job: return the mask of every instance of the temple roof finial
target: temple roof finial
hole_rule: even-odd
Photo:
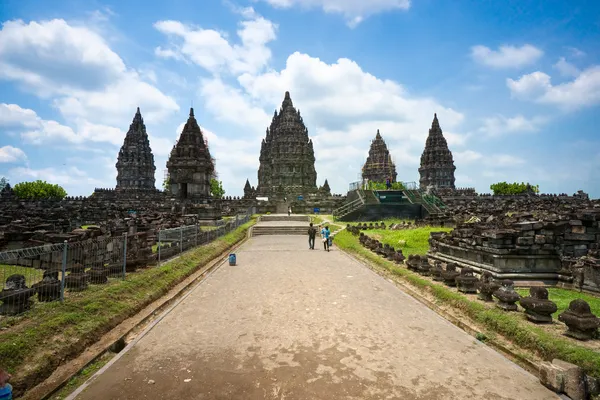
[[[286,90],[285,95],[282,105],[282,109],[284,109],[288,107],[288,106],[292,106],[293,108],[293,103],[291,99],[291,97],[289,91],[287,91]]]
[[[190,109],[190,113],[189,115],[190,117],[194,117],[194,110],[192,106]]]

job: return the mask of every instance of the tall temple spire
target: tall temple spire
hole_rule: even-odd
[[[362,178],[365,179],[376,182],[386,182],[389,178],[391,182],[396,182],[397,174],[395,166],[392,160],[387,146],[378,129],[375,138],[371,143],[367,159],[362,169]]]
[[[445,139],[436,114],[434,114],[434,118],[426,142],[424,150],[421,157],[421,165],[419,169],[420,179],[420,186],[423,190],[430,186],[437,188],[455,188],[455,180],[454,173],[456,169],[451,152]]]
[[[312,142],[309,138],[307,129],[298,111],[294,108],[290,94],[286,92],[279,113],[275,112],[265,138],[261,144],[260,163],[258,174],[258,185],[256,189],[258,194],[266,196],[280,195],[282,190],[286,193],[306,194],[317,191],[314,150]]]
[[[134,189],[155,189],[155,170],[154,159],[149,140],[139,107],[137,107],[136,113],[125,137],[124,142],[119,152],[116,165],[117,171],[117,190]]]
[[[193,108],[190,108],[190,114],[177,142],[171,152],[167,163],[167,167],[169,174],[169,180],[170,190],[173,195],[182,199],[190,198],[205,199],[210,196],[210,180],[214,170],[214,164],[200,127],[194,116]]]

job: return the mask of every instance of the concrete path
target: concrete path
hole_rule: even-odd
[[[238,266],[224,265],[193,290],[189,296],[79,395],[78,399],[373,399],[528,399],[555,399],[559,398],[538,383],[537,379],[451,324],[370,270],[334,248],[328,253],[321,250],[309,251],[306,237],[292,236],[261,236],[250,239],[237,253]]]

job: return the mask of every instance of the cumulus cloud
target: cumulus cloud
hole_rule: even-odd
[[[572,77],[576,77],[580,74],[580,70],[573,64],[568,62],[564,57],[560,57],[559,61],[553,66],[556,70],[557,69],[562,76]]]
[[[506,117],[502,115],[497,115],[492,117],[486,118],[483,121],[483,125],[479,128],[479,132],[483,133],[490,136],[499,136],[504,134],[519,133],[530,133],[539,131],[544,124],[548,122],[548,118],[540,116],[536,116],[531,118],[527,118],[521,115],[517,115],[513,117]]]
[[[313,8],[320,8],[327,13],[334,13],[343,15],[350,27],[355,27],[366,18],[373,15],[387,11],[398,10],[408,10],[411,5],[411,0],[372,0],[368,1],[360,0],[262,0],[273,6],[281,8],[289,8],[295,6],[308,9]]]
[[[489,67],[498,68],[519,68],[533,64],[539,60],[544,55],[543,51],[532,45],[526,44],[520,47],[507,45],[500,46],[498,50],[493,50],[488,47],[481,45],[476,45],[471,48],[471,57],[478,63]]]
[[[99,34],[83,26],[74,26],[61,19],[26,23],[20,20],[5,22],[0,31],[0,79],[16,81],[26,90],[31,91],[39,96],[52,99],[54,105],[68,122],[82,119],[98,124],[115,124],[120,123],[140,106],[145,109],[147,119],[155,121],[161,120],[179,109],[177,103],[154,86],[144,81],[136,71],[127,67],[121,58],[113,51]]]
[[[592,66],[582,71],[574,80],[553,86],[550,76],[543,72],[538,71],[521,76],[519,79],[515,80],[508,78],[506,82],[509,89],[514,97],[534,101],[538,103],[555,105],[567,110],[572,110],[596,105],[600,103],[600,66]]]
[[[265,67],[271,57],[271,51],[266,45],[276,38],[277,25],[257,14],[250,8],[241,14],[247,18],[241,22],[237,34],[240,40],[240,44],[230,44],[226,37],[219,31],[184,24],[178,21],[169,20],[159,21],[153,25],[156,29],[169,37],[170,43],[165,47],[157,47],[154,52],[158,57],[171,58],[192,62],[211,72],[219,72],[226,69],[234,73],[250,72],[254,73]]]
[[[0,163],[13,163],[27,160],[27,156],[21,149],[8,145],[6,146],[0,147]]]

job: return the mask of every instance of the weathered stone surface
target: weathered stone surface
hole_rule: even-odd
[[[552,314],[557,311],[557,305],[548,299],[548,292],[546,288],[540,287],[530,287],[530,296],[522,298],[519,301],[520,305],[525,309],[526,317],[531,321],[541,323],[552,323]]]
[[[390,182],[396,182],[397,173],[395,165],[392,160],[389,150],[378,129],[375,138],[371,143],[367,159],[362,169],[362,179],[377,182],[386,182],[389,178]]]
[[[575,299],[569,304],[569,308],[558,316],[559,320],[567,325],[568,329],[565,334],[579,340],[590,340],[596,332],[598,327],[600,327],[600,319],[591,313],[591,309],[588,303],[581,299]]]

